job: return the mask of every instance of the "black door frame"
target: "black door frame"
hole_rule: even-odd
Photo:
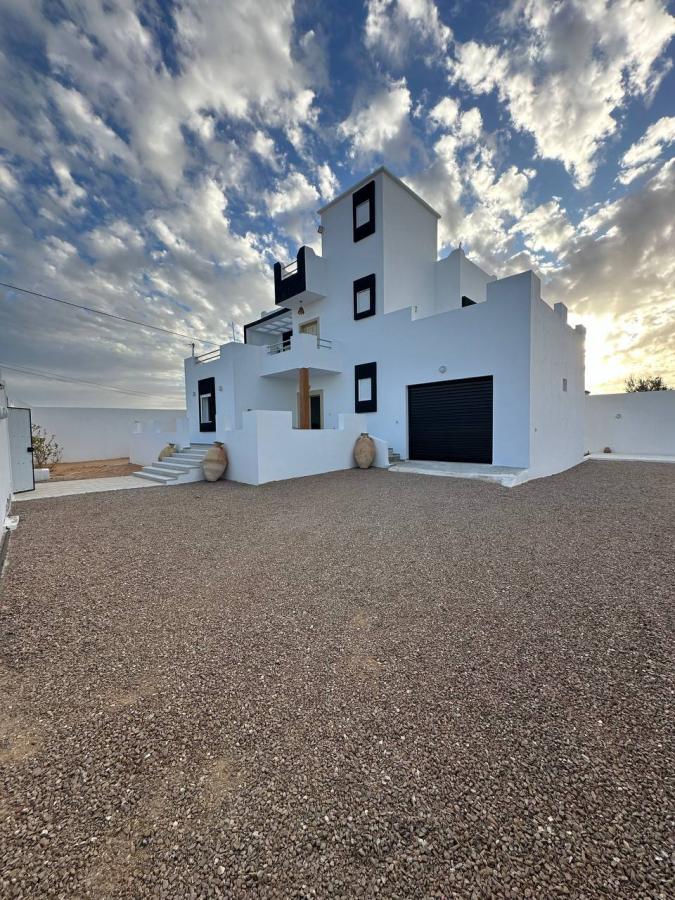
[[[197,394],[198,404],[199,426],[200,432],[214,432],[216,429],[216,397],[215,378],[212,377],[198,380],[198,387]],[[209,395],[208,405],[210,422],[202,422],[202,405],[201,400],[204,395]]]

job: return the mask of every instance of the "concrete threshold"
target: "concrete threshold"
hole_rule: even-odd
[[[403,461],[389,467],[389,472],[408,474],[418,474],[486,481],[508,487],[514,486],[527,480],[527,469],[483,464],[442,462],[413,460],[415,461]]]

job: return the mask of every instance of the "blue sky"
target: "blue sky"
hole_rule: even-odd
[[[662,0],[465,2],[435,3],[431,0],[371,0],[367,3],[259,2],[38,2],[0,1],[0,280],[218,342],[272,304],[271,263],[292,257],[300,243],[316,244],[316,208],[383,161],[441,212],[441,255],[461,241],[471,259],[500,276],[532,267],[540,274],[546,299],[568,303],[572,320],[587,325],[587,384],[594,391],[620,390],[628,372],[659,371],[675,384],[675,160],[675,73],[672,66],[675,19]],[[190,351],[185,341],[104,320],[0,288],[0,363],[113,386],[125,394],[4,370],[14,402],[108,405],[175,405],[182,401],[182,358]]]

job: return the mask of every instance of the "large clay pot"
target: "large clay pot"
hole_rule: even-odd
[[[168,443],[166,447],[161,450],[158,457],[159,461],[169,458],[176,452],[176,445],[172,443]]]
[[[372,465],[375,457],[375,445],[373,439],[367,433],[363,433],[357,438],[354,449],[354,459],[360,469],[367,469]]]
[[[202,467],[206,481],[213,482],[221,478],[226,470],[228,463],[228,458],[223,442],[215,441],[205,455],[202,461]]]

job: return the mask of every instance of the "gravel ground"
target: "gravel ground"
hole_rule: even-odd
[[[22,505],[0,600],[0,895],[4,898],[401,897],[671,898],[675,893],[672,859],[672,661],[675,512],[675,465],[588,462],[571,472],[509,490],[485,483],[357,470],[253,488],[225,482],[61,498]]]

